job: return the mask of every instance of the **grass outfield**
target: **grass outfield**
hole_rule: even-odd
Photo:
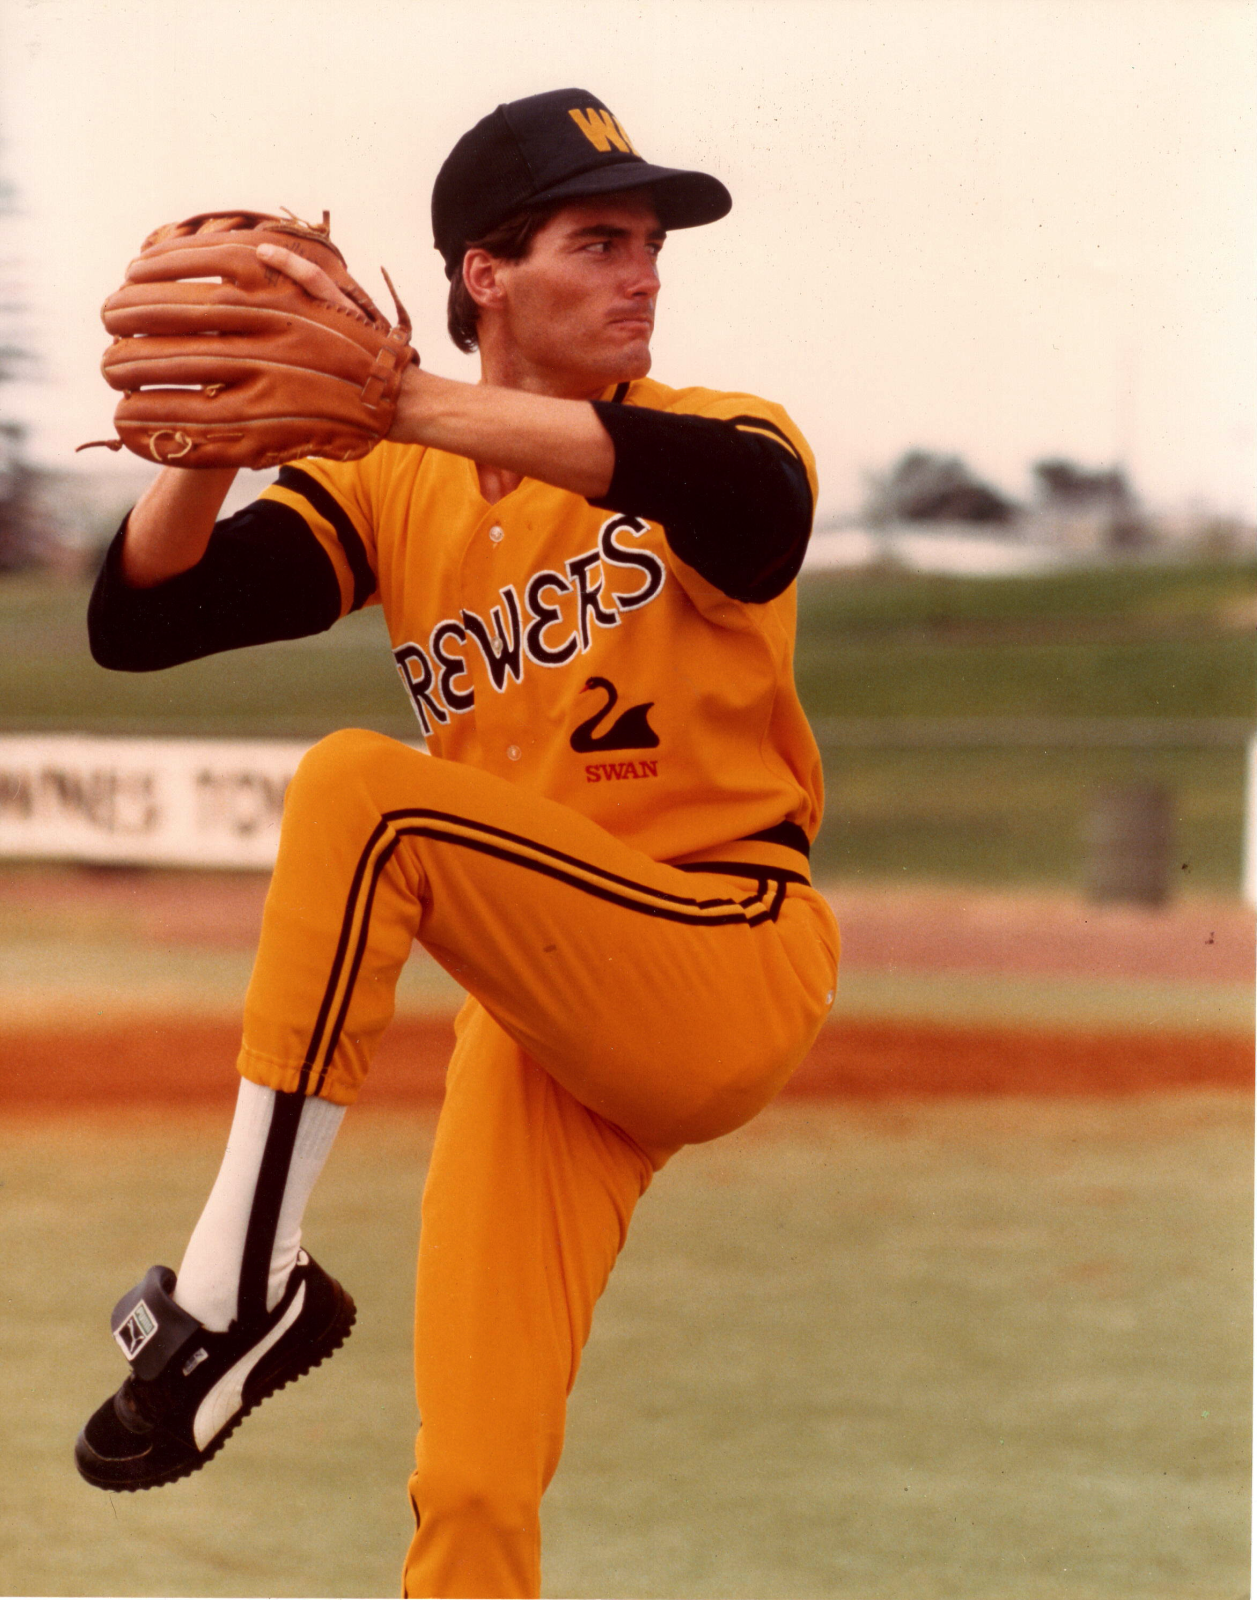
[[[1004,749],[846,749],[822,746],[826,781],[826,814],[812,856],[817,875],[859,883],[905,883],[928,880],[1006,887],[1050,886],[1081,892],[1085,883],[1084,829],[1094,797],[1101,785],[1128,781],[1164,784],[1173,797],[1173,892],[1238,894],[1241,878],[1244,754],[1241,749],[1188,750]]]
[[[1252,626],[1257,610],[1255,575],[1249,563],[1094,569],[1039,578],[959,579],[880,572],[814,574],[801,582],[797,676],[805,707],[814,718],[983,717],[1257,717]],[[1243,794],[1242,750],[874,749],[822,744],[829,803],[815,858],[820,874],[869,881],[922,877],[955,882],[1081,886],[1083,865],[1082,829],[1094,791],[1103,783],[1127,780],[1164,782],[1174,793],[1178,868],[1186,885],[1224,895],[1238,892]],[[11,578],[0,584],[0,731],[76,729],[124,733],[316,738],[337,727],[356,724],[412,740],[417,726],[398,684],[378,608],[350,617],[326,635],[140,675],[103,672],[86,654],[84,589]]]
[[[568,1450],[546,1504],[546,1594],[859,1600],[1236,1600],[1247,1591],[1251,1100],[1203,1093],[1116,1100],[960,1100],[773,1108],[742,1134],[678,1156],[644,1200],[600,1313],[571,1409]],[[410,1521],[404,1493],[414,1423],[409,1348],[417,1201],[432,1130],[429,1117],[362,1110],[350,1117],[312,1205],[306,1234],[315,1253],[354,1289],[361,1327],[333,1362],[263,1408],[208,1471],[180,1485],[139,1496],[106,1496],[79,1483],[69,1460],[73,1433],[122,1372],[105,1329],[109,1305],[151,1260],[176,1260],[217,1162],[228,1115],[157,1113],[11,1124],[0,1139],[0,1342],[7,1402],[0,1424],[0,1575],[8,1594],[369,1595],[395,1593]]]
[[[801,583],[796,674],[804,704],[812,718],[1257,716],[1257,688],[1251,632],[1257,616],[1257,586],[1251,565],[1222,564],[1174,567],[1116,567],[1031,578],[967,579],[879,572],[815,574]],[[1184,886],[1234,894],[1239,881],[1244,758],[1239,750],[1013,748],[1003,749],[851,749],[823,743],[828,808],[814,857],[821,873],[856,881],[931,878],[989,884],[1083,886],[1082,833],[1094,793],[1103,784],[1132,781],[1163,783],[1174,797],[1176,863]]]
[[[1252,630],[1257,618],[1257,574],[1251,564],[1224,564],[1086,569],[1038,577],[968,579],[874,571],[814,573],[800,583],[796,673],[805,705],[812,716],[1253,716],[1257,707]]]

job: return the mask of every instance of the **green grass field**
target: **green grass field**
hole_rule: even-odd
[[[814,853],[814,865],[821,877],[897,882],[929,879],[997,886],[1048,886],[1081,891],[1085,878],[1085,830],[1088,813],[1102,784],[1158,782],[1173,796],[1175,856],[1172,865],[1175,891],[1238,894],[1241,873],[1244,763],[1243,750],[949,749],[888,750],[825,748],[826,817]]]
[[[1239,1095],[1195,1094],[1128,1100],[1004,1100],[776,1107],[736,1136],[679,1155],[644,1200],[600,1313],[572,1403],[567,1454],[545,1504],[546,1595],[904,1600],[1238,1600],[1247,1593],[1252,1103]],[[405,1490],[414,1424],[409,1345],[417,1200],[431,1137],[430,1117],[362,1110],[350,1117],[308,1214],[307,1243],[359,1298],[360,1329],[332,1363],[266,1405],[207,1471],[180,1485],[136,1496],[105,1496],[78,1481],[69,1458],[74,1433],[124,1370],[106,1330],[109,1305],[152,1260],[176,1260],[216,1165],[228,1114],[81,1119],[10,1125],[0,1137],[0,1350],[7,1402],[0,1420],[0,1588],[9,1595],[393,1595],[410,1526]]]
[[[1082,831],[1092,796],[1107,781],[1163,782],[1175,796],[1177,866],[1184,886],[1227,895],[1239,891],[1244,752],[1239,747],[1212,749],[869,749],[832,742],[823,734],[824,719],[954,717],[1257,718],[1257,678],[1252,633],[1257,614],[1257,573],[1249,563],[1099,569],[1031,579],[952,579],[881,572],[819,574],[801,582],[797,674],[804,705],[821,726],[829,804],[815,859],[822,874],[857,879],[929,878],[990,884],[1048,884],[1076,889],[1083,879]],[[353,724],[413,740],[417,728],[393,668],[379,611],[357,614],[324,635],[147,675],[108,674],[90,662],[84,636],[85,590],[28,579],[0,583],[0,731],[76,729],[114,733],[310,737]]]
[[[1199,566],[1109,567],[1031,578],[963,579],[866,571],[816,574],[801,582],[796,677],[809,714],[816,716],[1257,716],[1252,630],[1257,621],[1257,572],[1246,564]]]
[[[1257,677],[1251,631],[1257,619],[1257,573],[1245,564],[1119,567],[1032,578],[974,580],[880,572],[819,574],[801,583],[796,676],[808,714],[815,718],[981,717],[1074,718],[1238,717],[1257,721]],[[1244,757],[1240,749],[1079,749],[1023,746],[1000,749],[852,749],[821,738],[829,803],[816,857],[822,873],[857,879],[937,878],[995,884],[1049,884],[1079,889],[1084,877],[1083,831],[1090,804],[1100,785],[1123,782],[1163,783],[1174,796],[1177,866],[1181,886],[1234,894],[1240,881]]]

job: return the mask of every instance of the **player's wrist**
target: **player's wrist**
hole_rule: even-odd
[[[392,442],[406,444],[428,444],[433,442],[428,433],[439,413],[438,396],[442,386],[451,386],[452,380],[443,379],[416,365],[411,365],[403,372],[396,401],[393,423],[385,438]]]

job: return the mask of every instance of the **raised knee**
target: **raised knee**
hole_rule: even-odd
[[[340,772],[347,766],[357,766],[398,743],[382,734],[371,730],[347,728],[337,730],[321,739],[306,752],[298,766],[298,773],[321,775],[326,772]]]
[[[342,729],[327,735],[307,751],[299,763],[289,786],[289,796],[298,797],[303,793],[323,791],[330,787],[342,790],[351,776],[360,774],[392,750],[400,750],[406,748],[386,736],[370,730]]]
[[[703,1143],[725,1136],[748,1123],[777,1095],[798,1064],[793,1058],[769,1058],[755,1061],[727,1074],[713,1073],[711,1079],[676,1118],[674,1133],[684,1144]]]

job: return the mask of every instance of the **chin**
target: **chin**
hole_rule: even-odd
[[[590,351],[582,361],[565,363],[567,378],[573,393],[580,392],[594,393],[609,386],[646,377],[651,369],[652,356],[648,343],[635,343],[615,350]]]
[[[621,352],[616,362],[616,370],[611,381],[629,381],[646,377],[651,369],[652,361],[652,353],[648,343],[634,345]]]

